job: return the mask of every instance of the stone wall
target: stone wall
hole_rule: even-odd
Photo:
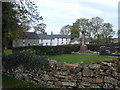
[[[59,63],[54,61],[50,61],[50,68],[45,70],[36,70],[38,71],[32,70],[26,70],[21,66],[20,66],[15,70],[11,72],[5,70],[5,68],[3,68],[3,73],[8,74],[6,75],[14,76],[16,78],[37,84],[50,88],[109,88],[120,89],[120,60],[114,60],[110,61],[106,61],[98,62],[92,64],[84,65],[80,64],[72,65],[74,64]]]

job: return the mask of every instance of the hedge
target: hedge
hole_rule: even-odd
[[[13,53],[19,52],[28,51],[34,54],[41,55],[53,55],[66,54],[71,54],[73,50],[75,52],[79,51],[80,47],[80,45],[62,45],[60,46],[32,46],[20,47],[16,47],[12,49]]]
[[[19,66],[22,65],[24,68],[29,69],[35,69],[35,70],[39,69],[48,68],[49,64],[49,62],[47,58],[39,55],[35,55],[27,52],[23,52],[21,53],[16,53],[9,55],[3,55],[3,59],[2,64],[4,67],[6,69],[11,71],[13,68],[13,70]]]
[[[31,46],[21,47],[17,47],[13,48],[13,53],[18,52],[22,52],[27,50],[28,51],[34,54],[43,55],[52,55],[67,54],[71,54],[72,52],[76,52],[80,51],[80,47],[81,45],[80,44],[76,44],[72,45],[68,44],[70,45],[53,46]],[[100,46],[104,46],[109,47],[109,44],[104,45],[92,44],[88,44],[90,45],[86,45],[88,46],[88,50],[93,51],[98,51],[99,53],[99,50]],[[113,44],[115,46],[119,44]]]

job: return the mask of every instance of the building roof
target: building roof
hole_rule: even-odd
[[[71,42],[71,43],[76,41],[79,42],[80,42],[80,38],[75,38],[69,42]]]
[[[38,39],[39,38],[37,34],[33,32],[26,32],[23,38],[24,39]]]
[[[32,32],[26,32],[24,37],[22,38],[25,39],[48,39],[61,38],[69,38],[69,36],[67,35],[53,35],[55,34],[51,35],[43,35]]]
[[[80,38],[75,38],[69,42],[71,42],[71,43],[76,41],[79,42],[80,42]],[[86,42],[91,42],[91,39],[89,38],[85,38]]]

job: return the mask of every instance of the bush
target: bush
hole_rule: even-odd
[[[88,44],[90,45],[86,45],[88,46],[88,50],[93,51],[99,51],[100,45],[96,44]]]
[[[59,46],[33,46],[19,47],[13,48],[13,53],[19,52],[28,51],[31,53],[34,53],[40,55],[55,55],[64,54],[68,54],[72,53],[72,51],[76,52],[79,51],[80,47],[80,45],[61,45]]]
[[[73,45],[66,45],[52,46],[33,46],[19,47],[13,48],[13,53],[18,52],[28,51],[28,52],[39,55],[52,55],[67,54],[71,54],[73,52],[78,52],[80,49],[81,44],[80,46],[80,44],[77,44]],[[101,45],[95,44],[88,44],[90,45],[86,45],[88,46],[88,50],[93,51],[99,51],[99,49]],[[109,45],[104,45],[107,46]]]
[[[47,58],[42,56],[32,54],[27,52],[22,52],[24,53],[17,53],[9,55],[3,55],[3,65],[7,70],[11,70],[16,68],[20,65],[22,65],[24,68],[29,69],[40,69],[47,68],[49,66],[49,62]]]

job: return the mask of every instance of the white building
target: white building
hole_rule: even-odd
[[[81,44],[80,38],[75,38],[69,42],[72,44]],[[85,40],[86,44],[90,44],[91,40],[90,38],[85,38]]]
[[[28,46],[54,46],[61,45],[65,45],[70,43],[70,37],[67,35],[55,35],[53,34],[49,35],[45,35],[37,34],[33,32],[26,32],[23,38],[17,40],[13,40],[13,47]]]

